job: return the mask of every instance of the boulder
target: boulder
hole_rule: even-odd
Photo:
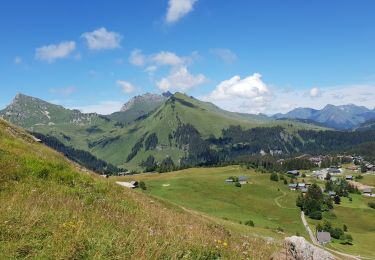
[[[284,243],[286,249],[282,251],[274,254],[271,257],[272,260],[279,260],[283,259],[294,260],[333,260],[336,258],[332,254],[320,248],[309,243],[305,238],[297,236],[290,237],[286,237]]]

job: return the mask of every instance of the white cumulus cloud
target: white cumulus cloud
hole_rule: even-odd
[[[120,86],[124,93],[128,94],[133,92],[135,90],[135,86],[129,82],[121,80],[117,80],[116,83],[119,87]]]
[[[106,28],[102,27],[100,28],[95,30],[91,32],[86,32],[82,34],[82,39],[83,37],[86,41],[87,45],[89,49],[93,50],[112,49],[119,48],[121,43],[122,37],[119,33],[108,31]]]
[[[212,102],[225,109],[232,111],[250,113],[257,113],[264,112],[268,104],[272,98],[272,92],[266,83],[262,82],[262,76],[257,72],[242,79],[238,74],[229,79],[221,82],[217,85],[213,91],[203,98],[204,100]]]
[[[146,59],[145,55],[143,55],[142,51],[138,49],[134,49],[131,53],[129,58],[129,62],[134,65],[136,66],[143,67],[145,65]]]
[[[260,96],[269,95],[270,91],[266,84],[261,80],[261,74],[255,73],[243,79],[237,75],[227,80],[222,81],[209,95],[208,98],[211,100],[222,100],[234,98],[256,98]]]
[[[157,83],[158,88],[163,91],[168,91],[172,90],[179,91],[186,91],[199,85],[203,84],[208,81],[207,80],[207,79],[203,74],[193,75],[188,71],[187,67],[183,66],[180,67],[172,70],[170,74],[168,76],[164,77],[159,81]]]
[[[228,63],[232,63],[236,61],[237,60],[237,56],[232,50],[225,48],[212,48],[214,49],[210,49],[210,53],[220,58],[225,62]]]
[[[188,61],[187,60],[186,58],[183,58],[176,55],[175,53],[171,52],[162,51],[152,56],[151,59],[156,65],[163,65],[178,66],[183,64]]]
[[[36,49],[35,58],[39,60],[43,60],[48,62],[52,62],[56,60],[56,59],[60,59],[68,57],[75,49],[76,48],[76,44],[73,40],[68,42],[62,42],[56,45],[53,44],[41,47]]]
[[[193,10],[193,5],[198,1],[196,0],[169,0],[167,12],[166,17],[166,22],[170,24],[176,22],[183,17]]]

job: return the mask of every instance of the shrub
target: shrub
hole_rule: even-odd
[[[239,182],[235,182],[235,187],[241,187],[241,184]]]
[[[349,234],[342,234],[340,237],[340,241],[341,239],[340,243],[345,245],[349,244],[347,245],[351,245],[353,240],[352,236]]]
[[[249,220],[245,222],[245,225],[253,227],[255,226],[253,221],[251,220]]]
[[[344,224],[343,227],[343,231],[346,232],[348,231],[347,225]]]
[[[283,182],[286,186],[288,183],[286,179],[285,178]]]
[[[344,233],[342,229],[338,228],[333,228],[329,231],[331,235],[331,236],[336,239],[340,239],[341,236],[345,234]]]
[[[147,188],[145,182],[141,181],[139,182],[139,186],[142,190],[146,190]]]
[[[41,169],[37,174],[37,177],[41,179],[47,179],[49,175],[49,170],[46,168]]]
[[[371,208],[375,209],[375,202],[368,202],[368,206]]]
[[[320,220],[322,219],[322,213],[319,211],[314,211],[310,213],[309,216],[311,219]]]
[[[278,181],[279,179],[278,174],[276,173],[272,173],[270,176],[270,180],[273,181]]]
[[[340,196],[336,195],[335,194],[334,199],[335,204],[340,204],[341,201]]]
[[[228,179],[232,180],[234,182],[238,182],[239,181],[237,176],[230,176]]]
[[[304,173],[302,173],[301,177],[304,178],[306,177],[306,174]]]
[[[284,232],[284,229],[281,227],[279,226],[275,229],[279,232]]]

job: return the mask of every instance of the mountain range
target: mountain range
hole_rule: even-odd
[[[297,119],[310,120],[321,124],[327,127],[342,130],[347,130],[352,129],[367,121],[375,118],[375,108],[371,110],[363,106],[357,106],[352,104],[336,106],[328,104],[323,109],[319,110],[314,109],[310,108],[297,108],[285,114],[281,114],[281,113],[271,116],[276,119],[280,119],[284,118],[289,119]]]
[[[53,144],[54,148],[65,152],[67,147],[90,153],[95,157],[108,163],[122,168],[139,170],[163,164],[166,160],[169,164],[190,166],[195,165],[217,164],[246,155],[257,154],[286,154],[303,152],[329,151],[347,147],[351,145],[375,140],[374,136],[358,132],[339,132],[327,129],[328,122],[351,122],[352,125],[367,118],[371,118],[373,111],[352,105],[339,107],[327,106],[323,111],[308,109],[297,109],[287,114],[273,116],[245,114],[226,111],[212,104],[181,93],[148,94],[135,97],[125,104],[120,111],[107,116],[94,113],[86,114],[76,110],[72,110],[18,93],[11,104],[0,112],[3,118],[34,133],[46,143]],[[329,120],[318,123],[309,117]],[[361,120],[356,119],[355,113],[362,115]],[[342,119],[349,114],[352,119]],[[325,116],[316,117],[319,112]],[[328,146],[326,140],[330,138]]]

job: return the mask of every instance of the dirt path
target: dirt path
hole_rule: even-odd
[[[277,206],[284,209],[298,209],[296,208],[285,207],[280,204],[279,200],[287,195],[287,193],[281,190],[279,191],[283,194],[282,195],[275,198],[274,201]]]

